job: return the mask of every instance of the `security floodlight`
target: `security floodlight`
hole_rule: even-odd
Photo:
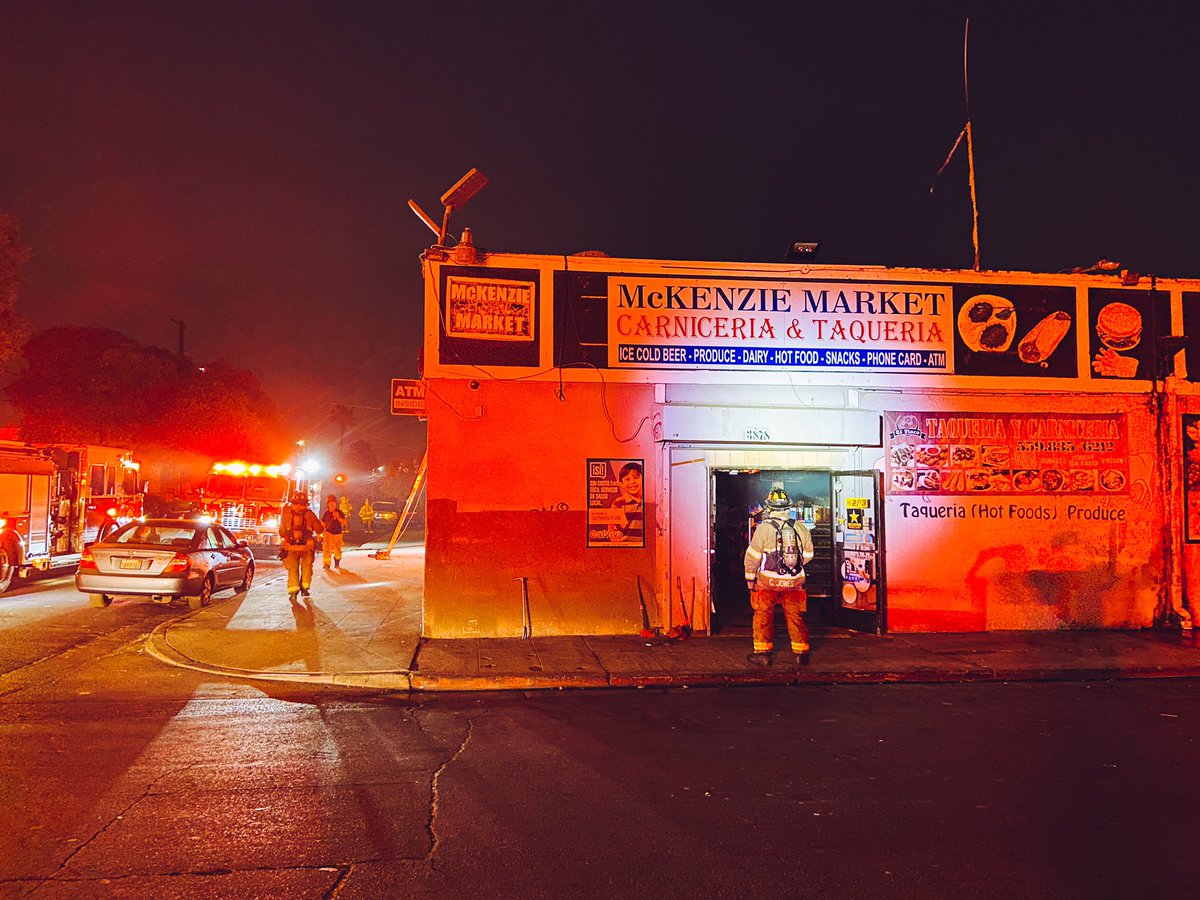
[[[786,256],[787,262],[803,262],[810,261],[816,257],[820,246],[819,242],[792,242]]]
[[[451,188],[441,196],[441,202],[448,208],[454,210],[461,208],[488,183],[487,177],[476,168],[472,168]]]
[[[440,228],[431,217],[420,208],[414,200],[409,200],[408,205],[414,212],[438,238],[437,246],[444,247],[451,214],[454,210],[460,209],[476,194],[488,184],[489,179],[476,168],[472,168],[453,186],[442,195],[441,200],[444,206],[444,214]]]

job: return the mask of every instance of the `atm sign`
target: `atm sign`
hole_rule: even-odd
[[[426,388],[423,382],[419,380],[392,378],[391,383],[391,415],[426,416]]]

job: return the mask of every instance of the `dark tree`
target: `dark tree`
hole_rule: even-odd
[[[353,471],[364,474],[373,472],[378,465],[378,461],[375,451],[369,443],[360,439],[351,443],[343,456],[343,461],[346,466]]]
[[[9,213],[0,212],[0,369],[18,352],[27,330],[24,321],[15,311],[15,304],[22,279],[22,268],[31,256],[31,249],[22,241],[20,225],[16,217]]]
[[[21,435],[27,440],[95,443],[144,449],[151,446],[221,458],[245,457],[268,460],[280,456],[288,445],[273,406],[252,373],[217,363],[201,369],[165,349],[144,346],[115,331],[100,328],[58,327],[34,334],[21,349],[25,367],[7,390],[22,413]]]

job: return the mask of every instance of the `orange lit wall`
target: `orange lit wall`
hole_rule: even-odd
[[[888,622],[891,631],[955,632],[989,630],[1041,630],[1067,628],[1139,628],[1151,625],[1163,577],[1163,505],[1158,485],[1155,419],[1144,396],[1089,398],[1089,412],[1124,412],[1128,429],[1130,478],[1128,493],[1021,496],[954,495],[918,501],[891,493],[886,503]],[[1036,397],[1015,406],[1014,399],[973,397],[971,411],[1081,412],[1078,397]],[[963,516],[936,519],[917,517],[913,509],[932,506]],[[954,407],[949,402],[925,397],[921,402],[930,409]]]
[[[642,626],[637,581],[640,577],[648,604],[655,571],[653,485],[658,478],[650,417],[653,411],[653,387],[610,383],[604,394],[618,434],[609,429],[598,384],[565,383],[563,402],[556,397],[557,383],[484,380],[474,390],[467,379],[429,381],[429,456],[424,634],[429,637],[518,636],[522,633],[521,577],[527,577],[533,635],[634,633]],[[645,548],[586,548],[586,461],[589,457],[644,458],[646,467]],[[620,442],[640,427],[633,441]]]

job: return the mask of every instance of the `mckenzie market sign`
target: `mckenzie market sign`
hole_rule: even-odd
[[[952,371],[953,317],[951,287],[943,285],[636,278],[612,276],[608,288],[609,365],[616,367],[689,367],[696,366],[894,370],[941,373]]]

